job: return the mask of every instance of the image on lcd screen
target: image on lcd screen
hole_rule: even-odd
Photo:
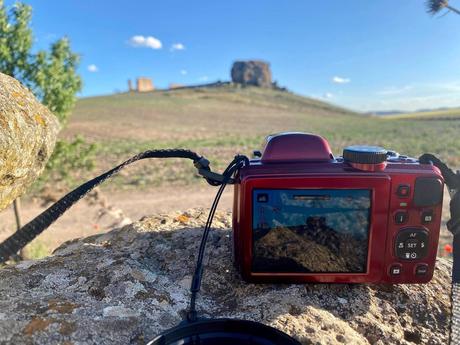
[[[346,190],[333,189],[311,190],[295,190],[255,189],[253,193],[253,249],[252,272],[317,273],[366,273],[370,221],[371,191],[358,189]]]

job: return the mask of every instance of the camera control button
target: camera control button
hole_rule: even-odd
[[[402,273],[402,269],[401,265],[392,265],[390,268],[389,272],[391,276],[400,276]]]
[[[434,215],[433,210],[427,210],[422,212],[421,221],[423,224],[427,224],[432,222],[434,219]]]
[[[395,256],[401,259],[406,260],[416,260],[424,258],[428,253],[428,242],[429,238],[427,230],[422,229],[410,228],[401,230],[397,235],[395,243]]]
[[[410,186],[408,185],[399,185],[396,192],[397,196],[402,197],[400,198],[405,198],[409,197],[410,193]]]
[[[394,220],[396,224],[403,224],[407,222],[408,218],[408,213],[405,211],[399,211],[395,213],[395,217]]]
[[[416,266],[415,270],[415,274],[418,276],[423,276],[427,274],[428,272],[428,265],[426,264],[420,264]]]
[[[415,239],[409,239],[405,241],[405,248],[410,250],[414,250],[419,248],[420,245],[419,240]]]

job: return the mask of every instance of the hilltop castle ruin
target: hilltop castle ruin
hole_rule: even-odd
[[[140,77],[136,79],[136,88],[134,88],[131,80],[128,80],[128,89],[131,93],[131,91],[144,92],[152,91],[155,89],[153,84],[152,79],[145,77]]]

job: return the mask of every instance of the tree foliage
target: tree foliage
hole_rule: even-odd
[[[43,50],[34,53],[32,49],[34,39],[32,30],[30,26],[32,11],[31,6],[18,2],[9,8],[5,6],[4,1],[0,0],[0,71],[17,79],[29,88],[39,100],[51,110],[58,118],[64,127],[75,104],[77,91],[81,90],[82,82],[77,72],[79,61],[79,56],[72,52],[68,38],[62,38],[51,44],[49,51]],[[86,144],[83,138],[79,137],[72,141],[58,140],[54,151],[47,165],[47,169],[41,180],[51,177],[55,180],[67,180],[73,170],[80,168],[90,169],[93,165],[95,146]]]
[[[71,52],[68,39],[64,38],[52,44],[50,52],[42,51],[38,52],[32,62],[30,75],[33,84],[32,89],[35,95],[55,114],[59,117],[61,123],[65,123],[76,101],[76,92],[81,89],[81,79],[76,73],[76,69],[78,65],[78,56]]]
[[[28,5],[18,2],[10,8],[5,7],[3,0],[0,0],[0,72],[13,76],[31,89],[38,99],[52,111],[64,125],[76,101],[76,93],[82,88],[82,81],[76,71],[80,57],[71,51],[69,40],[65,38],[60,39],[51,45],[50,52],[42,50],[32,54],[33,33],[30,27],[32,8]]]
[[[447,10],[455,13],[460,14],[460,10],[457,9],[450,5],[449,0],[426,0],[426,5],[428,13],[432,14],[433,15],[440,13],[442,10],[447,9]]]

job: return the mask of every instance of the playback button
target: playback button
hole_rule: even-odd
[[[402,269],[401,265],[397,264],[391,266],[389,272],[391,276],[400,276],[402,273]]]
[[[427,256],[428,252],[428,241],[429,239],[428,232],[423,229],[411,228],[407,229],[404,229],[399,232],[396,238],[395,249],[395,256],[401,259],[406,260],[418,260],[423,258]]]

